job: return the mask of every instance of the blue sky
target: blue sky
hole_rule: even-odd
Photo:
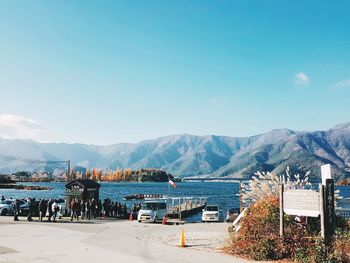
[[[302,1],[134,1],[0,1],[0,136],[6,138],[29,138],[42,141],[77,142],[96,144],[110,144],[120,142],[134,142],[155,137],[180,133],[248,136],[279,128],[288,128],[296,130],[325,130],[339,123],[350,121],[350,27],[350,1]]]

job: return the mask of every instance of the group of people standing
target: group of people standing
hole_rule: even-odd
[[[137,203],[133,204],[130,208],[130,211],[128,212],[126,204],[119,203],[118,201],[114,202],[110,200],[112,199],[106,198],[108,199],[105,199],[102,205],[103,210],[102,212],[102,216],[109,217],[123,217],[127,216],[131,213],[135,214],[136,213],[141,209],[141,203]]]
[[[33,221],[32,216],[39,216],[39,222],[43,221],[46,216],[48,221],[56,222],[59,212],[66,215],[69,211],[71,221],[82,219],[89,220],[98,217],[112,217],[125,218],[131,213],[136,214],[140,209],[142,204],[133,204],[129,212],[126,205],[127,204],[116,201],[114,202],[109,198],[104,199],[104,201],[92,199],[85,200],[81,200],[74,198],[67,204],[65,211],[61,211],[62,207],[53,199],[46,200],[43,198],[38,201],[29,197],[25,201],[17,199],[12,203],[14,214],[14,221],[19,221],[18,217],[21,209],[22,215],[26,215],[28,221]],[[4,199],[3,195],[0,199]]]
[[[110,199],[108,198],[106,199],[105,199],[102,205],[103,208],[102,215],[106,217],[122,217],[128,214],[126,204],[119,203],[118,201],[114,202]]]
[[[36,202],[35,198],[30,197],[26,200],[26,204],[25,208],[27,216],[27,220],[29,221],[33,221],[32,217],[35,213],[36,208],[39,215],[39,221],[43,221],[43,217],[47,216],[49,221],[53,220],[55,223],[59,210],[60,212],[60,207],[56,201],[52,199],[46,200],[42,198],[36,206]],[[21,203],[19,199],[16,199],[12,204],[13,209],[14,213],[14,221],[19,221],[18,217],[20,213],[20,207]]]
[[[75,217],[79,222],[79,216],[81,219],[85,219],[89,220],[93,218],[96,218],[99,214],[99,207],[98,202],[94,199],[90,199],[85,201],[83,200],[72,199],[69,205],[69,206],[71,213],[71,220],[72,222]]]
[[[47,202],[46,200],[42,198],[39,203],[38,206],[39,217],[39,221],[42,221],[43,217],[47,216],[49,221],[53,220],[55,223],[59,210],[60,212],[60,208],[58,204],[55,200],[49,199]]]
[[[79,218],[81,219],[85,219],[89,220],[93,218],[100,217],[123,217],[128,215],[127,206],[117,201],[116,202],[110,201],[112,200],[108,198],[103,201],[103,204],[101,200],[89,199],[85,201],[84,200],[72,199],[69,205],[71,220],[72,222],[75,218],[78,222]]]

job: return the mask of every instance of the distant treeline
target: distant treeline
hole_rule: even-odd
[[[348,179],[341,180],[337,182],[337,185],[341,185],[345,186],[346,185],[350,185],[350,178],[346,178]]]
[[[16,182],[9,177],[10,176],[4,175],[0,175],[0,184],[13,184]]]
[[[25,182],[49,182],[54,180],[52,174],[43,172],[33,173],[25,171],[17,171],[11,175],[11,178],[16,181]],[[42,176],[38,176],[38,174],[42,174]]]
[[[92,170],[86,169],[85,173],[80,171],[75,172],[72,170],[70,171],[69,180],[76,179],[90,179],[95,181],[116,182],[125,182],[129,181],[140,182],[150,181],[155,182],[166,182],[170,179],[174,179],[172,175],[167,173],[162,170],[151,168],[144,168],[136,170],[133,170],[129,168],[125,169],[116,169],[118,170],[92,168]]]

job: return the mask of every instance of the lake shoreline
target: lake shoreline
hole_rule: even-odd
[[[23,185],[11,184],[0,184],[0,189],[6,189],[23,190],[50,190],[54,189],[52,187],[38,186]]]

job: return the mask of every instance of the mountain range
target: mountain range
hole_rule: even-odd
[[[248,137],[234,137],[210,135],[206,136],[198,136],[186,134],[162,137],[137,143],[123,143],[106,146],[79,144],[53,143],[41,143],[30,140],[16,140],[0,139],[0,169],[0,173],[11,173],[22,170],[27,171],[42,170],[51,171],[58,167],[52,164],[29,162],[18,160],[12,160],[1,157],[5,155],[40,160],[70,160],[75,166],[92,168],[93,167],[106,169],[129,168],[135,169],[146,168],[158,168],[166,171],[178,177],[200,176],[249,178],[257,171],[269,171],[279,173],[283,173],[288,165],[293,173],[303,174],[311,170],[311,177],[320,178],[320,165],[330,163],[332,167],[332,172],[336,179],[350,178],[350,122],[339,125],[326,131],[315,131],[309,132],[284,129],[278,129],[259,135]]]

